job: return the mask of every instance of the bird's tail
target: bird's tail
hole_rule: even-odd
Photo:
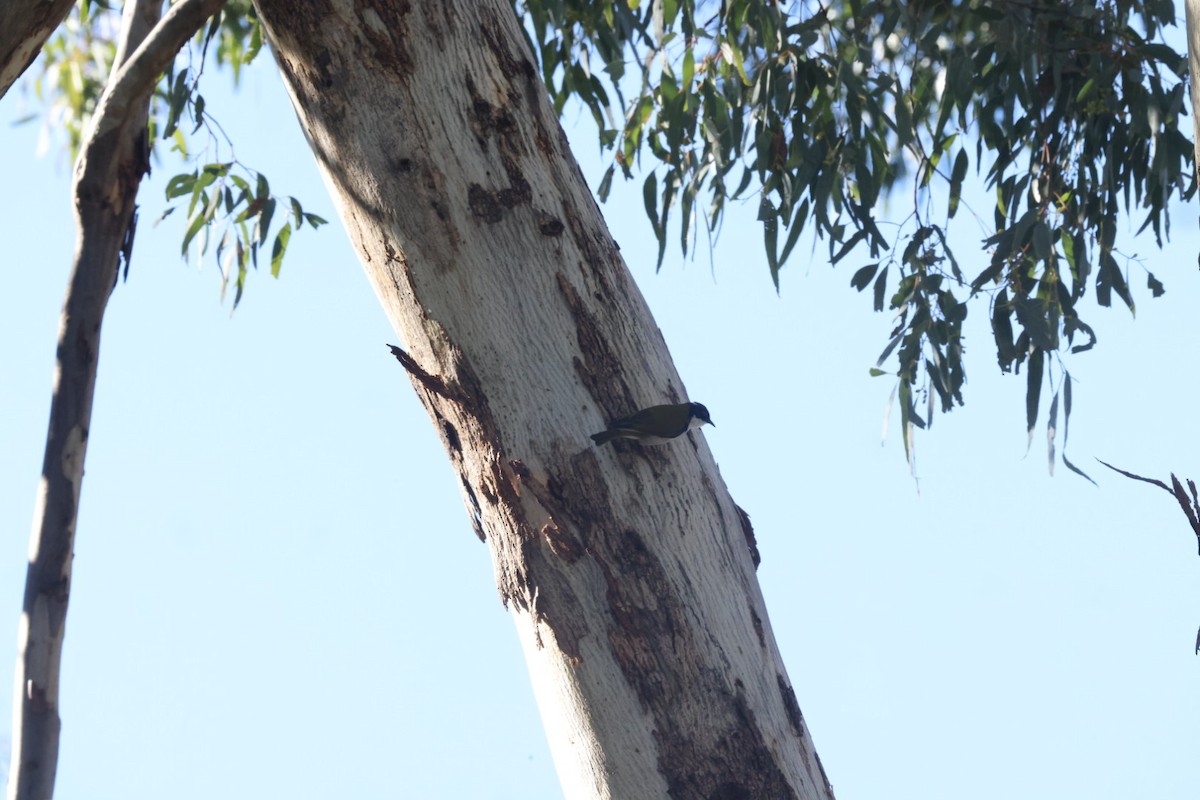
[[[593,440],[596,446],[602,445],[617,437],[618,432],[610,430],[606,430],[595,434],[592,434],[590,438]]]

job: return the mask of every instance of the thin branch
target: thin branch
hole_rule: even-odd
[[[160,76],[186,42],[198,31],[205,21],[223,6],[227,0],[183,0],[173,6],[132,54],[113,74],[91,122],[92,135],[98,138],[118,128],[139,99],[148,97]]]
[[[1097,461],[1107,467],[1131,479],[1149,483],[1159,487],[1170,493],[1174,494],[1169,486],[1160,480],[1148,478],[1134,474],[1118,468],[1106,462],[1101,459],[1097,458]]]
[[[73,187],[78,233],[74,261],[61,318],[57,351],[57,377],[52,395],[46,445],[32,535],[19,634],[9,799],[13,800],[52,800],[61,734],[59,707],[62,649],[69,599],[78,509],[93,408],[103,318],[122,254],[128,262],[136,210],[136,194],[147,167],[146,145],[149,98],[162,70],[223,0],[183,0],[157,25],[162,0],[132,0],[123,13],[119,53],[131,53],[129,61],[116,67],[83,141]]]
[[[1105,466],[1131,479],[1149,483],[1163,489],[1175,497],[1188,520],[1196,536],[1200,548],[1200,495],[1198,495],[1196,483],[1189,479],[1187,483],[1187,490],[1174,473],[1171,473],[1171,488],[1162,481],[1137,475],[1115,467],[1097,458]],[[1195,653],[1200,654],[1200,632],[1198,630]]]

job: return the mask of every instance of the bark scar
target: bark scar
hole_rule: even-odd
[[[459,404],[466,404],[466,399],[462,391],[456,387],[450,386],[442,379],[427,372],[408,354],[400,347],[388,344],[388,347],[393,355],[413,378],[430,392],[447,400]]]
[[[540,530],[552,552],[568,563],[574,563],[584,555],[586,549],[576,534],[566,529],[560,524],[559,519],[564,519],[578,527],[564,507],[556,498],[553,488],[534,477],[528,467],[521,460],[510,460],[509,465],[518,481],[513,484],[519,495],[520,486],[526,488],[537,502],[547,513],[547,520]]]

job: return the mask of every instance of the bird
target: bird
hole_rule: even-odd
[[[668,404],[649,407],[628,416],[612,421],[606,430],[590,435],[597,446],[618,438],[632,439],[644,444],[662,444],[680,436],[690,430],[705,424],[713,425],[708,409],[700,403],[687,402],[678,404]]]

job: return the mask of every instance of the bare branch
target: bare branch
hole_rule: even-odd
[[[1148,478],[1134,474],[1118,468],[1106,462],[1101,459],[1097,458],[1097,461],[1107,467],[1131,479],[1146,482],[1157,486],[1174,495],[1170,487],[1160,480]]]
[[[1176,499],[1188,520],[1196,536],[1200,548],[1200,500],[1195,482],[1189,479],[1187,483],[1187,490],[1174,473],[1171,473],[1171,486],[1169,487],[1162,481],[1137,475],[1115,467],[1097,458],[1100,463],[1129,478],[1158,486],[1171,494]],[[1200,632],[1198,630],[1195,653],[1200,654]]]

